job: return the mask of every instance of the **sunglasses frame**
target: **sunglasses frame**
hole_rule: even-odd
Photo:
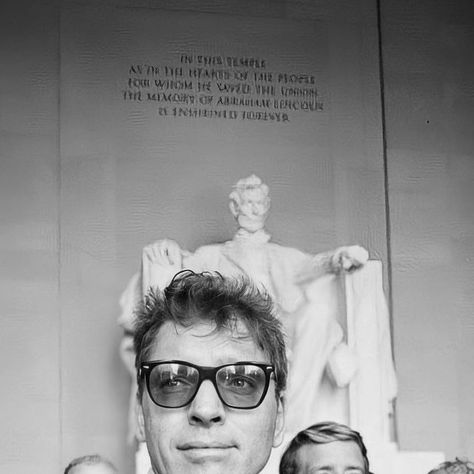
[[[207,380],[211,381],[221,402],[227,407],[235,409],[253,409],[258,407],[264,400],[268,390],[272,373],[276,372],[273,365],[266,363],[260,363],[252,361],[241,361],[234,363],[230,363],[215,367],[197,365],[186,361],[178,360],[154,360],[141,363],[138,375],[140,379],[145,379],[145,383],[149,396],[153,403],[161,407],[170,409],[175,408],[181,408],[190,404],[196,396],[203,381]],[[193,368],[197,370],[199,376],[195,391],[189,400],[185,403],[175,407],[171,407],[158,403],[154,398],[150,389],[150,374],[155,367],[164,364],[178,364]],[[264,371],[265,377],[265,384],[264,389],[258,403],[248,407],[241,407],[228,404],[221,395],[217,385],[216,376],[218,371],[226,367],[240,365],[250,365],[258,367]]]

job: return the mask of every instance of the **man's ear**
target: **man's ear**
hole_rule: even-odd
[[[283,441],[284,436],[285,418],[286,405],[284,395],[280,394],[277,400],[277,414],[275,424],[275,428],[273,440],[273,447],[275,448],[281,445]]]
[[[144,418],[143,409],[141,401],[138,397],[138,394],[137,396],[137,400],[135,404],[135,413],[137,421],[137,434],[136,434],[138,442],[145,442],[146,439],[145,434],[145,425]]]

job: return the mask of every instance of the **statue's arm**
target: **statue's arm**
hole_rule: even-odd
[[[135,315],[135,311],[150,287],[155,287],[164,288],[169,282],[176,272],[181,271],[182,258],[183,254],[186,254],[174,240],[166,239],[162,239],[154,242],[143,248],[142,255],[142,266],[141,271],[137,273],[131,278],[121,296],[119,302],[121,310],[118,320],[118,324],[123,328],[124,334],[120,344],[119,353],[124,364],[133,377],[135,373],[135,356],[133,346],[133,335]]]
[[[331,251],[319,253],[307,259],[304,263],[298,270],[295,277],[297,283],[302,283],[316,279],[326,274],[338,274],[342,272],[352,272],[362,267],[368,261],[369,255],[367,249],[357,245],[339,247]]]
[[[151,264],[159,266],[181,266],[182,258],[182,250],[177,242],[171,239],[160,239],[144,247],[142,252],[143,258],[148,260]]]
[[[119,300],[119,304],[121,311],[117,322],[123,330],[123,336],[120,343],[119,352],[121,359],[131,376],[135,378],[135,354],[133,346],[133,328],[135,317],[135,311],[137,306],[141,300],[142,295],[141,290],[141,281],[140,274],[136,273],[129,281]]]
[[[136,375],[135,364],[135,353],[133,343],[133,334],[125,331],[121,340],[119,348],[119,354],[122,361],[127,370],[133,379]]]
[[[144,247],[142,254],[142,288],[143,294],[147,293],[150,287],[157,287],[161,289],[165,288],[176,273],[183,269],[183,257],[190,253],[182,249],[176,241],[169,239],[161,239]]]
[[[357,245],[350,246],[343,246],[338,248],[333,251],[330,262],[330,269],[331,273],[352,272],[360,268],[367,263],[369,257],[369,253],[364,247]]]

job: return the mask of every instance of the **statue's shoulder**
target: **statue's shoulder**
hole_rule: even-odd
[[[268,242],[268,250],[273,253],[277,255],[277,254],[291,258],[304,258],[310,255],[298,249],[293,247],[285,246],[272,242]]]
[[[201,246],[196,249],[194,253],[197,255],[201,255],[214,254],[220,252],[225,244],[223,243],[216,243],[214,244],[208,244]]]
[[[192,253],[187,253],[183,258],[183,268],[191,269],[191,270],[199,272],[218,268],[221,260],[223,244],[211,244],[209,245],[204,245],[199,247]]]
[[[222,254],[223,244],[207,244],[199,247],[191,254],[184,258],[183,263],[189,268],[196,269],[202,271],[209,266],[216,266],[218,263]]]

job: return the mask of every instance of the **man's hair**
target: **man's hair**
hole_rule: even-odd
[[[369,462],[367,456],[367,450],[359,433],[345,425],[333,422],[322,422],[313,425],[299,432],[292,440],[281,458],[279,472],[281,474],[297,474],[302,466],[298,465],[297,453],[301,447],[314,444],[325,444],[337,441],[351,441],[357,444],[363,457],[364,463],[364,474],[371,474],[369,470]]]
[[[247,277],[227,278],[216,272],[195,273],[189,270],[184,270],[175,275],[170,284],[163,292],[151,289],[136,314],[134,335],[135,363],[137,371],[138,393],[139,401],[143,394],[143,382],[138,371],[142,363],[148,361],[160,328],[168,321],[177,326],[188,327],[200,322],[209,322],[215,325],[215,331],[227,329],[233,332],[237,329],[239,323],[243,323],[254,342],[269,358],[275,369],[276,396],[279,396],[286,386],[287,374],[287,361],[284,337],[281,324],[275,315],[272,300],[266,292],[257,288]]]
[[[118,472],[115,466],[107,459],[103,457],[98,454],[94,454],[92,455],[87,455],[76,458],[71,461],[65,469],[64,474],[68,474],[72,471],[74,467],[82,465],[96,465],[103,464],[109,466],[114,472]]]

